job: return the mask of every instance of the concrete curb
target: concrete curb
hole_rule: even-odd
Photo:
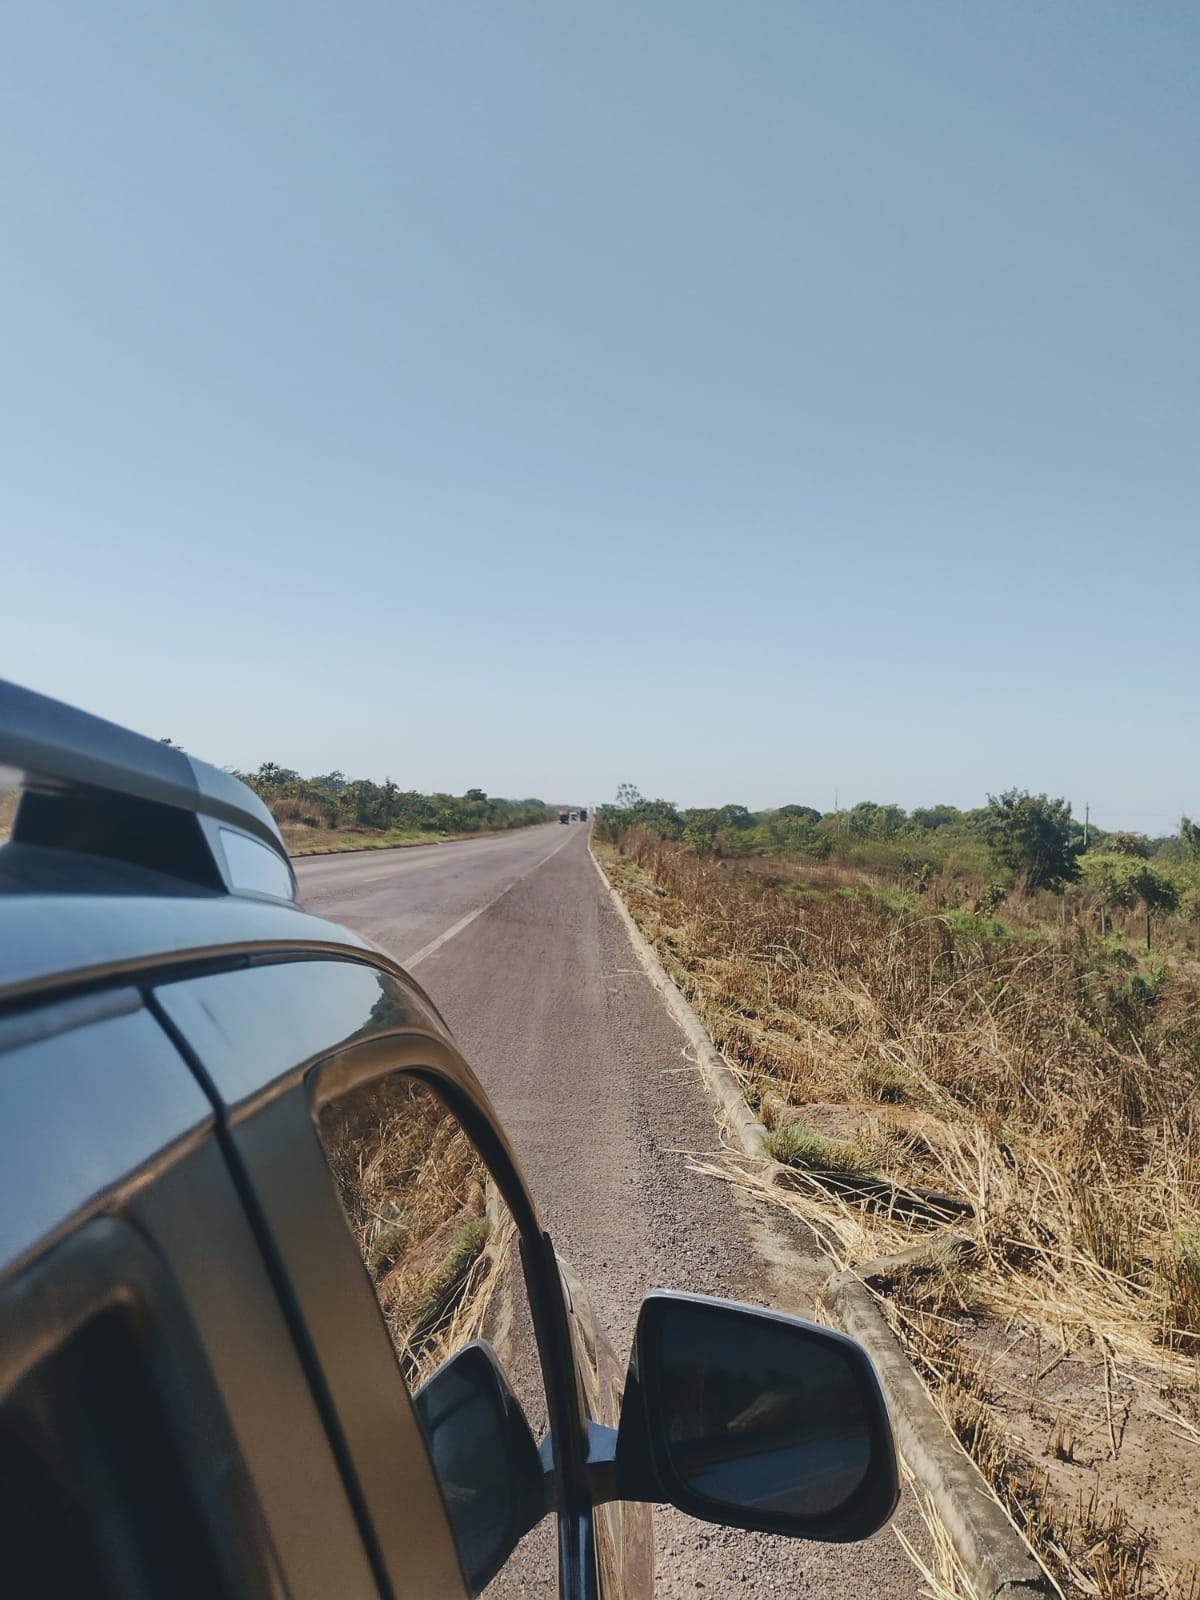
[[[590,836],[588,842],[589,854],[619,916],[626,928],[636,955],[669,1011],[696,1052],[696,1059],[707,1088],[720,1109],[724,1122],[743,1152],[756,1157],[762,1156],[766,1130],[749,1109],[737,1080],[709,1038],[698,1016],[666,971],[609,880],[593,851]]]
[[[1004,1600],[1059,1594],[1058,1588],[998,1501],[980,1471],[949,1428],[869,1291],[854,1272],[834,1273],[825,1288],[825,1299],[845,1330],[870,1353],[887,1398],[897,1444],[917,1480],[933,1502],[957,1554],[980,1594]]]
[[[853,1272],[838,1272],[829,1279],[823,1295],[846,1331],[866,1348],[874,1362],[889,1405],[898,1446],[945,1527],[961,1562],[983,1600],[1022,1600],[1061,1593],[942,1416],[862,1278]],[[697,1065],[728,1129],[744,1154],[762,1159],[766,1130],[748,1109],[736,1078],[709,1038],[696,1013],[662,965],[593,852],[589,836],[589,854],[644,969],[696,1053]]]

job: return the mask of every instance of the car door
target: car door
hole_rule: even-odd
[[[168,1593],[186,1600],[327,1600],[328,1594],[374,1600],[380,1595],[323,1423],[221,1149],[211,1104],[135,988],[123,986],[18,1011],[0,1020],[0,1160],[5,1196],[0,1222],[0,1590],[13,1600],[88,1595],[103,1600],[153,1600]]]
[[[595,1561],[582,1491],[583,1423],[558,1267],[511,1152],[480,1090],[420,994],[391,974],[360,961],[261,961],[241,970],[161,986],[154,1001],[221,1103],[245,1200],[275,1261],[277,1283],[304,1346],[310,1374],[383,1583],[396,1598],[479,1591],[454,1513],[458,1486],[437,1476],[412,1396],[454,1356],[481,1338],[492,1347],[536,1439],[554,1438],[546,1512],[487,1585],[486,1593],[596,1593]]]

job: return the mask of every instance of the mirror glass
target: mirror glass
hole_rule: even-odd
[[[661,1323],[659,1353],[660,1436],[674,1472],[691,1493],[720,1508],[785,1517],[819,1518],[841,1507],[866,1479],[872,1456],[871,1414],[861,1371],[845,1347],[819,1330],[761,1317],[748,1317],[696,1302],[680,1301],[665,1308]]]
[[[434,1373],[413,1397],[423,1427],[454,1531],[465,1576],[472,1593],[477,1595],[498,1571],[519,1539],[541,1514],[544,1489],[536,1445],[489,1349],[480,1342],[468,1346]]]

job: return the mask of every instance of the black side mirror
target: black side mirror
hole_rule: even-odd
[[[464,1575],[472,1595],[480,1593],[507,1560],[521,1538],[548,1510],[545,1472],[529,1426],[489,1344],[475,1340],[442,1365],[413,1396],[414,1407],[423,1428],[457,1544]]]
[[[669,1503],[697,1518],[736,1527],[839,1543],[866,1538],[885,1524],[896,1506],[899,1490],[896,1457],[884,1400],[870,1359],[857,1343],[841,1334],[785,1315],[718,1300],[660,1291],[648,1296],[641,1308],[615,1452],[617,1497]]]

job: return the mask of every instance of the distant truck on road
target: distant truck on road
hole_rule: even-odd
[[[559,810],[559,823],[566,824],[571,822],[586,821],[588,814],[586,808],[570,809]]]

